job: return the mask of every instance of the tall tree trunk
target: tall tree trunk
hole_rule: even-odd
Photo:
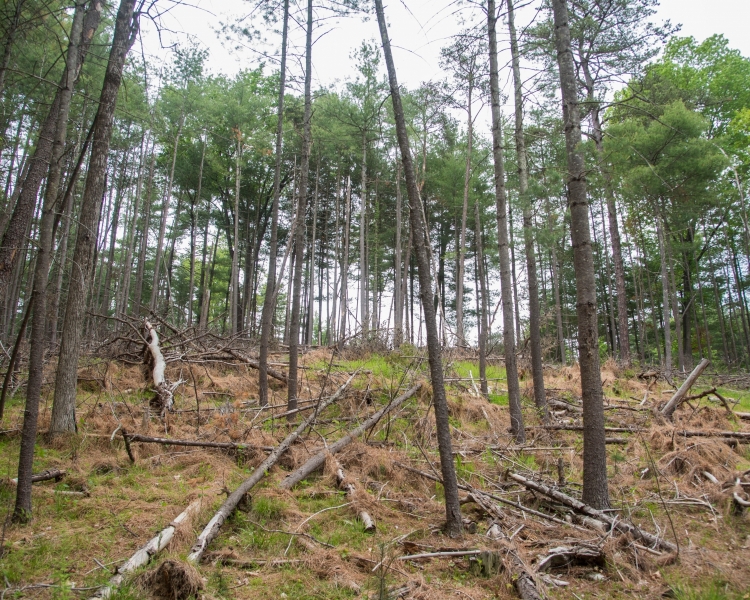
[[[456,289],[456,334],[458,346],[467,346],[465,334],[463,302],[464,290],[466,230],[468,211],[469,194],[472,174],[471,164],[473,143],[473,116],[472,111],[473,89],[473,79],[470,75],[468,85],[467,116],[467,146],[464,179],[462,213],[458,250]]]
[[[171,168],[166,191],[162,204],[161,216],[159,234],[157,244],[151,295],[150,308],[152,312],[156,311],[158,302],[160,273],[163,257],[166,228],[173,186],[179,140],[181,136],[184,123],[184,113],[181,113],[177,132],[174,143]]]
[[[657,234],[659,245],[661,268],[662,298],[663,328],[665,350],[665,362],[664,367],[668,377],[672,371],[672,348],[670,316],[671,309],[668,274],[667,269],[666,240],[661,218],[657,218],[656,221]]]
[[[289,12],[289,0],[284,0],[282,40],[279,92],[277,106],[277,123],[275,147],[275,164],[273,188],[272,220],[269,250],[269,264],[267,280],[261,319],[261,333],[259,355],[259,402],[262,407],[268,404],[268,383],[267,376],[269,347],[273,331],[273,319],[277,286],[276,275],[278,244],[278,231],[279,205],[281,186],[281,176],[284,102],[286,78],[287,45]]]
[[[126,246],[126,255],[123,267],[122,283],[119,293],[116,312],[118,314],[125,314],[128,310],[128,304],[130,292],[130,284],[132,269],[132,264],[135,247],[135,234],[140,215],[141,197],[142,196],[144,163],[148,152],[149,140],[143,132],[140,156],[133,211]],[[146,235],[145,230],[143,235]]]
[[[388,72],[397,136],[401,153],[411,210],[411,225],[414,232],[414,245],[417,257],[420,285],[420,294],[424,311],[428,338],[428,350],[438,443],[446,506],[446,533],[452,537],[460,535],[463,529],[459,501],[455,469],[453,461],[448,409],[443,377],[443,370],[440,341],[438,335],[435,307],[433,303],[429,258],[426,242],[427,238],[408,137],[406,125],[383,8],[382,0],[375,0],[375,4],[384,54]]]
[[[63,95],[77,80],[92,39],[100,21],[103,8],[103,0],[91,0],[84,21],[80,47],[77,53],[77,62],[73,70],[73,84],[68,85],[66,69],[47,115],[40,128],[36,146],[30,159],[27,174],[20,186],[20,192],[11,217],[0,244],[0,307],[5,303],[11,276],[19,258],[19,250],[25,246],[24,239],[37,204],[37,198],[42,180],[47,173],[53,153],[53,144],[56,137],[56,128],[63,101]]]
[[[574,257],[578,327],[579,357],[583,404],[583,458],[584,468],[582,501],[594,507],[600,509],[609,507],[602,385],[600,372],[596,304],[596,285],[588,217],[586,170],[582,149],[580,117],[575,69],[571,48],[567,0],[552,0],[555,28],[555,34],[563,104],[563,116],[565,132],[568,174],[568,199],[571,216],[571,233]]]
[[[520,69],[520,59],[514,19],[513,0],[507,0],[509,29],[511,41],[512,65],[514,84],[515,118],[515,136],[518,165],[520,199],[523,212],[523,229],[528,281],[531,362],[535,404],[545,422],[549,419],[548,413],[543,373],[541,338],[541,316],[538,287],[531,200],[528,189],[528,164],[523,125],[523,96]]]
[[[348,312],[348,281],[349,259],[350,230],[351,226],[351,177],[347,176],[347,183],[345,205],[344,230],[344,242],[342,248],[341,287],[340,310],[340,321],[338,345],[340,351],[342,349],[346,339],[347,330]]]
[[[501,279],[501,288],[503,320],[503,335],[505,362],[507,376],[511,429],[516,443],[521,444],[525,442],[525,432],[520,400],[520,391],[515,350],[513,296],[511,280],[511,267],[509,253],[508,221],[507,217],[508,213],[502,143],[499,77],[497,50],[497,17],[494,0],[488,0],[487,5],[489,47],[490,61],[490,76],[494,169],[494,179],[497,215],[497,224]]]
[[[591,112],[593,135],[599,161],[599,169],[603,176],[609,224],[609,231],[612,248],[612,256],[614,264],[617,302],[617,315],[619,334],[618,352],[620,361],[626,365],[630,365],[631,361],[627,320],[627,296],[625,282],[625,275],[620,232],[619,228],[613,182],[611,172],[605,163],[605,154],[603,144],[603,135],[600,117],[600,109],[598,105],[594,105]]]
[[[65,71],[62,80],[63,86],[59,96],[60,100],[54,140],[52,145],[47,182],[42,210],[35,267],[33,275],[33,290],[31,299],[32,317],[31,346],[29,360],[29,374],[18,471],[18,484],[13,519],[18,522],[25,522],[31,519],[31,496],[33,459],[36,440],[40,397],[43,379],[44,351],[46,343],[47,287],[53,242],[54,208],[62,172],[62,162],[67,134],[68,120],[84,24],[86,0],[77,0],[71,26]]]
[[[317,229],[318,200],[319,192],[320,168],[320,152],[318,152],[318,156],[316,172],[316,180],[313,201],[312,236],[310,248],[310,261],[309,290],[308,309],[307,332],[307,340],[309,345],[313,345],[314,321],[315,271],[315,249]]]
[[[91,158],[78,221],[78,229],[69,282],[69,287],[56,380],[50,428],[51,434],[76,431],[75,406],[78,363],[86,298],[88,291],[96,242],[97,223],[101,212],[101,203],[105,191],[107,164],[117,96],[122,80],[125,59],[138,33],[138,14],[134,14],[135,0],[121,0],[117,15],[111,51],[106,69],[95,123]]]
[[[489,325],[488,312],[489,308],[488,304],[488,293],[485,282],[482,230],[482,224],[478,198],[475,202],[475,244],[477,277],[479,281],[478,289],[481,300],[479,303],[478,318],[479,375],[480,379],[481,390],[484,395],[488,397],[489,392],[486,373],[486,351],[488,336]]]
[[[12,49],[20,22],[21,12],[26,0],[16,0],[16,4],[12,19],[6,31],[2,58],[0,60],[0,95],[1,97],[5,87],[5,80],[7,69],[9,65],[12,52]]]
[[[239,258],[240,252],[239,229],[239,201],[241,185],[241,176],[242,170],[241,166],[243,141],[242,134],[238,129],[237,134],[237,146],[235,158],[235,188],[233,214],[233,228],[234,250],[232,254],[231,273],[230,285],[231,289],[229,302],[231,334],[236,335],[241,329],[239,297]]]
[[[395,244],[394,275],[394,328],[393,345],[396,349],[400,347],[403,339],[403,312],[404,304],[402,280],[402,203],[401,184],[400,186],[401,174],[400,162],[396,161],[396,221]]]
[[[368,331],[369,317],[368,294],[367,290],[368,270],[366,244],[365,244],[367,220],[367,137],[366,132],[363,132],[362,153],[362,168],[361,177],[360,200],[359,239],[359,295],[360,323],[363,341],[367,338]]]
[[[288,401],[288,411],[294,410],[297,406],[298,384],[298,364],[300,321],[300,307],[302,291],[302,275],[303,269],[306,211],[311,145],[312,94],[311,90],[312,74],[313,0],[307,0],[307,25],[305,58],[306,62],[305,73],[305,90],[302,149],[300,173],[300,182],[297,201],[297,228],[294,239],[295,255],[294,266],[292,307],[289,341]],[[290,420],[295,417],[290,415]]]
[[[144,209],[144,213],[142,219],[140,245],[136,273],[135,287],[133,297],[132,312],[138,314],[143,304],[143,288],[146,258],[150,225],[151,210],[153,202],[152,198],[156,157],[155,146],[156,142],[153,140],[151,152],[151,157]]]
[[[196,222],[196,204],[200,204],[202,189],[202,182],[205,157],[207,143],[204,139],[198,181],[198,186],[194,200],[191,203],[191,242],[190,269],[188,293],[188,327],[193,326],[194,287],[195,280],[196,240],[197,233]]]

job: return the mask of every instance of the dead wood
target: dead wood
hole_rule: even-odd
[[[509,472],[507,476],[528,489],[545,495],[583,514],[608,524],[611,528],[615,528],[623,533],[630,534],[635,538],[643,541],[652,546],[658,546],[670,552],[676,552],[677,548],[675,544],[644,531],[636,526],[613,517],[557,490],[514,473]]]
[[[740,440],[746,440],[750,441],[750,432],[724,431],[703,431],[697,430],[693,431],[689,430],[676,430],[674,435],[685,437],[698,437],[721,438]]]
[[[259,450],[269,452],[274,450],[274,446],[259,446],[248,444],[221,442],[215,442],[191,440],[180,440],[165,438],[145,436],[140,434],[132,434],[124,433],[123,435],[128,439],[130,443],[150,443],[190,447],[202,447],[235,450]]]
[[[172,540],[177,529],[182,523],[186,522],[191,515],[200,509],[203,500],[199,499],[194,501],[165,528],[132,555],[124,564],[117,568],[117,574],[89,600],[107,598],[113,594],[122,582],[126,575],[149,563],[152,557],[165,548]]]
[[[144,320],[144,326],[147,333],[146,337],[147,347],[151,357],[152,369],[152,378],[156,395],[155,402],[160,411],[162,418],[172,409],[174,401],[174,387],[167,383],[165,377],[166,363],[159,344],[159,336],[152,324],[148,320]]]
[[[605,556],[601,549],[597,546],[586,544],[579,544],[571,547],[563,546],[550,549],[548,554],[540,560],[537,566],[537,571],[542,572],[554,568],[585,565],[586,566],[604,566],[606,561]]]
[[[66,470],[54,469],[46,470],[37,474],[32,475],[31,482],[34,483],[51,480],[60,481],[66,474]],[[18,485],[18,478],[14,478],[9,480],[10,485],[14,487]]]
[[[710,365],[710,361],[704,358],[701,361],[690,374],[686,380],[661,411],[662,414],[669,419],[671,419],[674,412],[683,401],[687,393],[704,370]]]
[[[334,455],[352,442],[377,423],[384,415],[398,407],[415,394],[420,388],[422,384],[418,383],[379,411],[374,414],[361,425],[346,436],[340,439],[312,457],[303,465],[298,469],[286,477],[279,485],[282,489],[290,489],[323,465],[328,454]]]
[[[322,410],[339,399],[358,373],[357,371],[340,387],[334,395],[320,403],[316,410],[279,444],[263,462],[255,470],[252,475],[248,478],[229,496],[209,522],[198,537],[188,557],[188,562],[199,563],[207,547],[215,538],[224,522],[233,512],[243,498],[265,475],[291,445],[309,426],[313,424]]]
[[[557,431],[583,431],[583,426],[577,425],[551,425],[545,426],[535,426],[527,427],[527,429],[541,429]],[[605,427],[604,430],[608,433],[635,433],[645,431],[641,428],[619,427]]]
[[[356,491],[356,487],[353,481],[347,479],[345,474],[341,465],[336,461],[336,477],[338,487],[346,492],[346,498],[353,501]],[[358,510],[358,516],[364,527],[364,531],[368,533],[374,533],[376,530],[376,525],[374,521],[367,511],[363,510]]]

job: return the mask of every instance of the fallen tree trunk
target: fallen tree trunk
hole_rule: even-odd
[[[620,531],[630,535],[651,545],[660,547],[670,552],[678,551],[676,545],[642,530],[636,526],[615,518],[559,491],[511,472],[507,476],[528,489],[545,495],[585,515],[608,524],[610,528],[615,528]]]
[[[310,425],[314,423],[321,411],[341,397],[346,389],[357,374],[357,370],[333,396],[321,402],[314,412],[280,443],[263,462],[255,470],[252,475],[243,482],[225,501],[200,534],[192,548],[188,558],[188,562],[199,563],[207,547],[218,534],[221,527],[247,493],[251,489],[258,483],[291,445]]]
[[[32,483],[36,483],[44,481],[53,480],[58,481],[63,478],[66,474],[66,470],[55,469],[51,469],[32,475],[31,480]],[[14,487],[18,485],[18,478],[14,478],[9,480],[10,485]]]
[[[281,482],[279,487],[283,489],[290,489],[305,478],[323,465],[328,454],[334,455],[355,440],[367,430],[374,426],[384,415],[398,407],[411,397],[415,395],[420,388],[422,384],[418,383],[372,416],[350,433],[333,444],[313,456],[297,470],[290,474]]]
[[[145,436],[140,434],[134,434],[124,433],[130,443],[150,443],[190,447],[200,447],[241,450],[260,450],[270,452],[274,450],[274,446],[256,446],[248,444],[243,444],[220,442],[197,441],[189,440],[180,440],[165,438]]]
[[[686,437],[709,437],[724,438],[740,440],[746,440],[750,441],[750,432],[722,431],[698,431],[684,430],[680,431],[678,430],[674,435]]]
[[[682,402],[685,396],[695,382],[705,369],[710,365],[710,361],[704,358],[701,361],[690,374],[686,380],[661,411],[662,414],[669,419],[671,419],[674,412]]]
[[[147,342],[147,348],[150,353],[153,364],[152,371],[152,378],[158,402],[162,417],[171,410],[174,402],[173,392],[171,388],[167,383],[165,378],[166,362],[159,346],[159,336],[152,324],[148,320],[144,320],[144,326],[147,332],[146,340]]]
[[[354,500],[354,495],[356,491],[356,488],[353,482],[349,481],[346,477],[342,467],[337,461],[336,463],[336,477],[338,487],[346,492],[347,499]],[[365,533],[374,533],[376,530],[376,524],[367,511],[361,509],[358,513],[358,517],[363,524]]]
[[[245,357],[233,350],[226,350],[226,352],[236,359],[253,368],[258,370],[260,367],[258,362]],[[280,372],[273,369],[267,368],[267,374],[271,377],[276,379],[286,384],[289,382],[287,376]]]
[[[137,551],[121,566],[117,568],[117,574],[110,579],[106,586],[98,590],[90,600],[110,597],[120,585],[127,574],[149,563],[152,557],[165,548],[171,542],[178,527],[188,519],[191,515],[199,510],[202,502],[201,498],[193,502],[164,529]]]
[[[547,426],[534,426],[526,428],[528,429],[540,429],[560,431],[583,431],[583,426],[575,425],[549,425]],[[644,430],[640,428],[616,427],[605,427],[603,431],[610,433],[636,433]]]

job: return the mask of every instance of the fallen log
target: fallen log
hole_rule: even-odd
[[[173,391],[166,381],[165,376],[166,362],[159,346],[159,336],[152,324],[148,320],[144,320],[144,326],[147,332],[146,338],[148,351],[150,352],[153,364],[152,373],[152,378],[154,385],[154,390],[157,395],[155,400],[158,402],[162,417],[171,410],[174,402]]]
[[[117,568],[117,574],[112,577],[106,585],[98,590],[89,600],[108,598],[116,591],[126,575],[149,563],[152,557],[165,548],[171,542],[178,527],[188,519],[191,515],[199,510],[202,502],[201,498],[193,502],[165,528],[132,555],[124,564]]]
[[[234,358],[255,369],[258,370],[260,367],[258,362],[247,358],[235,351],[227,348],[226,352]],[[273,369],[267,368],[267,375],[284,383],[288,383],[288,377],[282,373]]]
[[[720,431],[705,431],[695,430],[697,431],[684,430],[680,431],[678,430],[675,434],[676,436],[691,437],[699,437],[722,438],[740,440],[746,440],[750,441],[750,432]]]
[[[549,425],[545,426],[530,426],[525,429],[540,429],[560,431],[583,431],[584,427],[580,425]],[[604,431],[608,433],[635,433],[645,431],[640,428],[618,427],[605,427]]]
[[[545,495],[585,515],[608,524],[610,528],[615,528],[623,533],[630,534],[635,538],[643,541],[650,545],[660,547],[670,552],[677,552],[677,545],[644,531],[636,526],[613,517],[557,490],[514,473],[509,472],[507,476],[528,489]]]
[[[347,479],[342,467],[337,461],[336,463],[336,477],[338,487],[346,492],[347,499],[352,500],[356,491],[356,488],[353,482]],[[374,533],[376,530],[376,525],[374,521],[367,511],[363,510],[358,510],[358,516],[364,527],[364,531],[368,533]]]
[[[238,450],[260,450],[270,452],[274,450],[274,446],[257,446],[249,444],[244,444],[221,442],[195,441],[191,440],[181,440],[165,438],[145,436],[140,434],[132,434],[126,433],[124,434],[130,443],[150,443],[190,447],[201,447],[225,449]]]
[[[550,549],[548,555],[541,559],[537,566],[537,572],[542,572],[552,568],[567,567],[573,565],[585,565],[604,566],[605,562],[605,556],[601,549],[597,546],[579,544],[571,547],[562,546]]]
[[[316,454],[306,461],[302,466],[282,480],[279,486],[283,489],[290,489],[323,465],[328,454],[334,455],[342,449],[351,443],[366,431],[375,425],[384,415],[398,407],[411,397],[415,395],[420,388],[422,384],[418,383],[386,406],[374,414],[357,428],[347,435]]]
[[[51,480],[60,481],[66,474],[66,470],[56,469],[51,469],[32,475],[31,482],[34,483]],[[14,478],[9,480],[10,485],[14,487],[18,485],[18,478]]]
[[[662,415],[670,419],[671,419],[674,412],[682,402],[687,393],[698,378],[706,368],[710,365],[710,361],[704,358],[701,361],[690,374],[686,380],[661,411]]]
[[[571,524],[566,521],[523,505],[492,494],[484,491],[478,490],[468,485],[459,483],[457,488],[469,492],[471,500],[482,506],[484,506],[475,499],[485,497],[515,508],[521,511],[561,525],[568,526],[582,530],[584,529]],[[431,480],[442,484],[442,479],[430,473],[424,472],[399,462],[394,462],[395,465],[399,467]],[[501,513],[493,512],[498,518]]]
[[[322,401],[315,411],[278,445],[264,461],[255,470],[251,476],[241,483],[239,487],[233,492],[228,497],[203,530],[194,544],[188,557],[188,562],[199,563],[207,547],[215,538],[224,522],[233,512],[237,506],[247,493],[251,489],[258,483],[291,445],[308,427],[314,423],[321,411],[341,397],[348,386],[358,373],[357,371],[340,387],[334,395],[327,399]]]

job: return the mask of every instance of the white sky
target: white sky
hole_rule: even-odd
[[[440,77],[439,56],[440,48],[448,43],[450,36],[461,30],[460,18],[472,19],[470,10],[466,6],[458,12],[456,0],[386,0],[386,10],[400,84],[413,88],[424,81]],[[241,69],[255,66],[260,58],[256,53],[248,51],[236,53],[221,45],[216,32],[222,22],[234,21],[248,13],[251,3],[244,0],[192,0],[192,6],[176,6],[162,21],[169,30],[162,37],[166,43],[184,42],[191,37],[210,50],[209,71],[232,74]],[[750,36],[746,33],[750,22],[750,0],[714,0],[708,4],[703,0],[662,0],[657,17],[682,24],[681,35],[692,35],[700,41],[715,33],[722,33],[728,38],[731,46],[750,57]],[[314,44],[313,61],[315,84],[325,86],[346,79],[352,71],[349,55],[365,40],[378,38],[377,24],[373,14],[367,23],[358,16],[340,19],[334,29],[328,22],[318,31],[331,30]],[[142,24],[144,47],[147,55],[168,59],[170,51],[161,49],[159,39],[152,24],[145,20]],[[519,30],[533,18],[540,0],[531,0],[529,7],[518,12],[517,23]],[[272,32],[263,32],[271,43],[263,48],[264,52],[275,53],[276,38]],[[294,38],[301,43],[299,32]],[[518,0],[519,5],[526,3]]]

